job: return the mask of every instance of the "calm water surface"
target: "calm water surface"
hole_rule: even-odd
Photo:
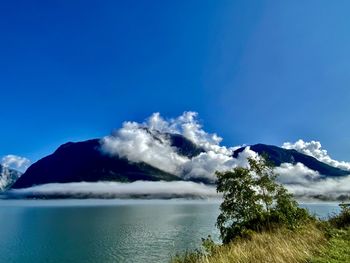
[[[209,233],[218,241],[218,233],[214,226],[218,213],[219,201],[153,200],[29,200],[0,200],[0,262],[27,262],[31,263],[52,262],[58,263],[65,262],[131,262],[135,263],[160,262],[168,262],[170,256],[177,252],[198,248],[201,242],[201,237],[206,237]],[[339,210],[336,204],[309,204],[303,205],[322,217]]]

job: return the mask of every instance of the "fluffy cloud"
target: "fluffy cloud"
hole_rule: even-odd
[[[325,178],[317,173],[300,164],[295,165],[289,164],[282,164],[281,167],[276,168],[276,171],[281,172],[281,182],[286,183],[288,190],[298,197],[313,197],[327,200],[346,199],[350,199],[350,175],[336,178]],[[350,172],[350,163],[348,162],[334,160],[328,155],[327,150],[323,149],[321,143],[318,141],[314,141],[306,142],[300,139],[294,143],[288,142],[285,143],[281,146],[286,149],[294,149],[304,154],[314,157],[320,161],[330,165]]]
[[[288,149],[294,149],[302,153],[312,156],[320,161],[321,161],[334,167],[340,168],[341,169],[350,171],[350,164],[349,162],[339,161],[333,159],[328,155],[327,150],[323,149],[321,143],[318,141],[314,141],[306,142],[300,139],[294,143],[287,142],[282,145],[283,148]]]
[[[4,166],[9,168],[14,169],[18,171],[23,172],[28,168],[31,162],[30,161],[30,160],[24,157],[22,157],[14,155],[7,155],[2,158],[1,163]]]
[[[224,154],[228,155],[231,154],[233,148],[228,148],[224,146],[220,146],[222,139],[216,133],[210,134],[203,130],[201,125],[198,120],[198,113],[189,111],[190,112],[185,112],[177,118],[173,118],[166,120],[157,113],[152,114],[142,125],[149,128],[150,130],[154,130],[158,131],[162,133],[171,133],[180,134],[192,141],[192,142],[208,151],[211,150],[215,152]]]
[[[278,181],[284,184],[295,184],[308,185],[313,182],[320,179],[321,178],[320,174],[316,171],[310,169],[301,163],[292,164],[290,163],[283,163],[278,167],[274,168],[275,173],[279,175],[278,177]]]
[[[210,151],[202,153],[185,163],[183,168],[185,177],[186,179],[195,178],[208,178],[214,181],[215,179],[214,175],[216,171],[223,171],[231,169],[238,166],[244,167],[248,166],[248,157],[257,158],[258,155],[247,146],[240,154],[239,152],[238,158],[233,158],[232,156],[214,152],[215,151]]]
[[[102,151],[108,154],[124,157],[133,162],[145,162],[164,171],[183,177],[186,179],[195,178],[205,178],[210,181],[215,181],[215,171],[220,171],[234,168],[239,165],[247,165],[247,157],[255,157],[258,155],[247,147],[236,159],[232,157],[233,151],[237,148],[221,146],[220,143],[223,140],[218,135],[205,132],[197,119],[197,113],[191,112],[185,112],[179,117],[167,120],[161,117],[159,113],[154,114],[143,123],[129,122],[125,122],[121,129],[117,130],[110,135],[105,137],[101,141],[101,147]],[[206,151],[192,158],[189,158],[178,154],[175,148],[171,146],[167,133],[180,134],[205,150]]]
[[[58,196],[74,197],[79,198],[83,197],[100,198],[133,198],[137,197],[148,198],[172,198],[176,197],[199,198],[215,198],[219,197],[214,186],[209,186],[199,183],[179,181],[175,182],[166,182],[160,181],[156,182],[142,181],[138,181],[131,183],[103,182],[90,183],[88,182],[68,183],[60,184],[56,183],[41,185],[23,189],[14,189],[7,192],[9,196],[29,197],[42,196],[49,196],[53,197]]]
[[[126,157],[129,161],[136,162],[145,162],[164,171],[178,175],[181,175],[181,166],[188,160],[185,157],[178,155],[174,149],[170,145],[170,143],[166,137],[153,129],[147,129],[138,123],[132,122],[125,122],[122,128],[116,131],[111,135],[103,138],[101,143],[103,152],[122,157]]]
[[[326,178],[324,179],[303,184],[287,184],[286,188],[298,198],[313,198],[327,200],[350,200],[350,175],[345,177],[331,178]]]
[[[160,169],[177,175],[186,179],[194,179],[198,178],[205,179],[212,182],[216,181],[215,171],[222,171],[232,169],[238,166],[248,166],[247,157],[257,158],[258,155],[248,147],[239,154],[237,158],[232,157],[233,152],[237,147],[228,147],[220,145],[223,139],[216,134],[211,134],[203,130],[202,126],[199,122],[197,113],[193,112],[184,112],[180,117],[169,119],[165,119],[158,113],[153,113],[144,123],[129,122],[125,122],[121,129],[117,130],[110,135],[105,137],[101,141],[101,149],[106,153],[119,156],[124,157],[133,162],[145,162]],[[309,193],[314,193],[313,186],[323,186],[325,181],[319,173],[308,168],[301,163],[294,164],[284,163],[275,168],[275,172],[279,174],[279,181],[299,193],[311,189]],[[284,143],[282,147],[288,149],[295,149],[305,154],[313,156],[321,161],[337,167],[350,170],[350,164],[333,160],[328,156],[327,151],[322,148],[320,143],[315,141],[307,142],[300,140],[295,143]],[[192,158],[185,157],[178,154],[175,148],[171,146],[167,133],[173,133],[182,135],[204,149],[205,151]],[[336,185],[335,181],[331,181],[331,185]]]

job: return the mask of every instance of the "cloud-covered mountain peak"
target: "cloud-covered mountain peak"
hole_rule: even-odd
[[[327,158],[327,152],[321,148],[321,155],[314,157],[308,152],[302,152],[302,143],[295,144],[285,144],[281,147],[263,144],[259,144],[242,147],[233,147],[222,145],[222,138],[216,134],[206,132],[198,120],[197,113],[191,112],[186,112],[177,118],[165,119],[158,113],[153,114],[143,122],[124,122],[122,126],[103,138],[79,142],[72,142],[62,145],[52,154],[40,160],[31,166],[21,178],[15,183],[14,188],[22,188],[51,183],[96,182],[100,181],[119,182],[152,181],[193,181],[213,184],[216,180],[215,172],[229,170],[239,166],[248,166],[248,158],[258,158],[263,153],[267,153],[269,157],[276,165],[275,170],[279,175],[280,182],[288,185],[292,191],[300,195],[318,192],[328,196],[336,191],[338,195],[347,195],[350,191],[350,187],[341,185],[348,177],[349,172],[333,166],[324,162],[320,158]],[[319,151],[321,147],[317,143],[311,146],[304,142],[308,150]],[[337,189],[325,187],[328,181]]]
[[[344,170],[350,171],[350,162],[340,161],[335,160],[331,158],[328,154],[327,150],[323,149],[321,144],[319,141],[315,141],[313,140],[309,142],[305,142],[304,140],[300,139],[294,143],[289,142],[285,142],[282,146],[282,148],[289,149],[293,149],[299,152],[313,157],[320,161],[325,163],[331,166]]]
[[[4,191],[10,187],[11,187],[14,182],[21,176],[21,173],[10,168],[8,166],[0,165],[0,192]]]

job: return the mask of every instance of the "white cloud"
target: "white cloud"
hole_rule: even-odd
[[[143,126],[134,122],[125,122],[122,128],[118,130],[111,135],[103,138],[101,144],[104,152],[126,158],[130,161],[135,162],[145,162],[164,171],[178,175],[181,175],[181,167],[188,159],[179,155],[170,145],[170,143],[166,137],[162,134],[156,133],[155,130],[149,130],[143,129]]]
[[[23,172],[28,168],[31,162],[30,161],[30,160],[24,157],[22,157],[14,155],[7,155],[2,158],[1,163],[4,166],[9,168],[14,169],[18,171]]]
[[[180,134],[190,140],[197,145],[202,147],[206,150],[211,150],[215,152],[226,154],[230,154],[232,152],[232,148],[228,148],[224,146],[220,146],[222,139],[216,133],[210,134],[203,130],[201,125],[198,120],[198,113],[189,111],[184,113],[176,118],[173,118],[166,120],[158,113],[152,114],[142,125],[152,130],[156,130],[163,133],[173,133]]]
[[[173,182],[169,182],[159,181],[155,182],[145,181],[138,181],[130,183],[106,182],[100,182],[92,183],[88,182],[70,183],[66,183],[62,184],[56,183],[41,185],[23,189],[15,189],[8,191],[9,195],[28,197],[41,195],[52,196],[82,197],[115,198],[133,198],[137,197],[150,198],[172,198],[176,197],[181,198],[214,198],[219,197],[214,186],[210,186],[199,183],[179,181]]]
[[[310,169],[301,163],[294,164],[288,163],[283,163],[278,167],[274,168],[274,172],[279,175],[277,179],[280,182],[284,184],[292,184],[290,183],[297,184],[308,185],[314,181],[319,179],[321,178],[320,174],[316,171]]]
[[[312,198],[328,200],[336,200],[340,197],[350,199],[350,176],[334,177],[325,177],[321,175],[316,171],[312,170],[305,166],[301,163],[293,164],[287,163],[283,163],[278,167],[274,168],[275,173],[279,175],[277,179],[280,183],[284,184],[288,191],[295,195],[295,197],[304,199],[308,199]]]
[[[350,162],[338,161],[333,159],[328,155],[327,150],[323,149],[321,143],[318,141],[314,141],[306,142],[300,139],[294,143],[286,142],[282,145],[282,148],[289,149],[294,149],[302,153],[313,157],[319,160],[320,161],[330,165],[341,169],[350,171]]]
[[[286,188],[297,197],[306,197],[306,198],[310,197],[326,199],[331,200],[335,200],[341,196],[346,197],[349,201],[350,197],[350,176],[344,176],[346,177],[331,178],[327,178],[320,180],[311,182],[308,184],[290,184],[286,185]]]
[[[240,153],[237,159],[232,157],[233,151],[239,147],[231,148],[220,145],[222,138],[215,134],[209,134],[203,130],[197,119],[197,113],[191,112],[185,112],[177,118],[166,120],[161,117],[159,113],[155,113],[143,123],[129,122],[125,122],[121,129],[117,130],[110,135],[105,137],[101,141],[101,147],[102,151],[108,154],[124,157],[133,162],[145,162],[164,171],[180,176],[186,179],[195,178],[205,178],[211,181],[215,181],[215,171],[220,171],[234,168],[239,165],[246,165],[248,156],[256,157],[256,154],[247,147],[242,153]],[[168,137],[166,135],[167,133],[180,134],[190,140],[198,146],[202,147],[205,151],[197,156],[190,158],[178,154],[176,148],[172,147]]]
[[[202,153],[194,157],[186,163],[184,165],[184,173],[186,179],[202,177],[210,179],[211,181],[215,181],[216,177],[215,176],[215,171],[223,171],[232,169],[238,166],[244,167],[248,166],[248,157],[255,158],[259,156],[248,147],[246,147],[242,152],[238,154],[238,158],[233,158],[232,156],[214,152],[215,151],[210,151]]]

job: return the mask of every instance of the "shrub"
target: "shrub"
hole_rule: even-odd
[[[345,228],[350,226],[350,203],[343,203],[339,205],[341,207],[341,211],[340,214],[330,218],[329,221],[330,224],[337,228]]]

